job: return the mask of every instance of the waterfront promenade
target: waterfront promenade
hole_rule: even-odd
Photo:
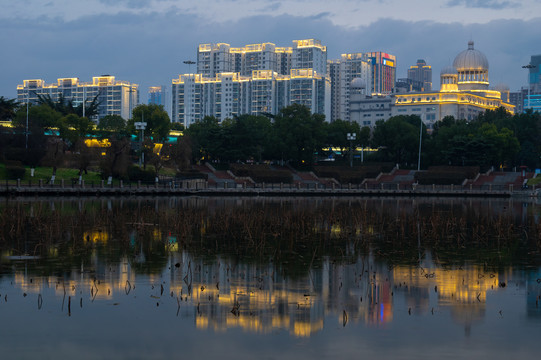
[[[144,195],[149,196],[404,196],[471,197],[528,197],[537,196],[537,190],[535,186],[528,189],[517,188],[513,185],[488,185],[476,186],[472,184],[466,185],[427,185],[383,183],[379,184],[332,184],[328,185],[304,184],[239,184],[232,186],[226,183],[209,185],[205,180],[173,181],[148,184],[138,183],[125,183],[121,181],[108,184],[104,180],[99,183],[69,182],[61,181],[51,184],[41,181],[37,183],[24,183],[20,181],[13,181],[0,184],[0,194],[4,196],[138,196]]]

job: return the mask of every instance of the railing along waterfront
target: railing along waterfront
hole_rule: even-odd
[[[196,194],[203,195],[207,194],[276,195],[283,194],[306,195],[407,195],[414,196],[418,195],[437,196],[496,196],[500,197],[519,196],[537,196],[537,190],[535,186],[528,188],[518,188],[512,184],[507,185],[499,184],[475,185],[424,185],[391,183],[353,184],[325,183],[257,183],[245,182],[241,183],[225,182],[210,183],[203,180],[170,180],[155,182],[125,182],[121,180],[93,182],[58,180],[52,183],[44,180],[25,181],[19,180],[6,180],[0,187],[0,193],[7,195],[39,195],[43,194],[70,195],[92,195],[109,194],[113,195],[152,194],[172,194],[185,195]]]

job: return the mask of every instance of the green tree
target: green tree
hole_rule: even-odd
[[[15,99],[7,99],[2,96],[0,96],[0,121],[10,121],[14,118],[17,108],[18,110],[19,105]]]
[[[272,125],[270,119],[264,116],[242,115],[231,119],[223,121],[221,125],[222,135],[222,141],[220,142],[222,146],[220,152],[225,159],[229,161],[245,161],[252,158],[256,161],[262,161],[264,152],[268,147]]]
[[[304,163],[310,165],[314,162],[314,154],[322,148],[325,142],[326,137],[324,125],[324,115],[320,114],[311,114],[310,109],[304,105],[294,104],[281,109],[274,119],[272,139],[274,157],[286,160],[291,160],[299,164]]]
[[[30,105],[28,111],[28,126],[31,131],[38,131],[42,132],[46,130],[57,126],[62,114],[47,105]],[[27,114],[26,106],[18,109],[13,120],[13,125],[24,130],[26,128]]]
[[[139,136],[139,131],[135,129],[134,122],[146,122],[146,127],[144,131],[144,137],[150,136],[154,142],[164,142],[168,136],[170,130],[171,124],[169,116],[162,105],[152,104],[147,105],[143,104],[135,107],[132,112],[132,118],[129,120],[127,125],[130,132]]]
[[[59,136],[66,142],[67,148],[71,148],[79,139],[83,139],[92,133],[94,124],[92,121],[85,117],[80,117],[75,114],[69,114],[59,119],[58,126]]]
[[[407,116],[402,115],[392,117],[386,121],[378,121],[374,129],[372,139],[372,147],[379,148],[385,160],[394,162],[398,164],[412,164],[417,163],[419,144],[419,136],[421,120],[417,115],[409,115]],[[422,136],[424,142],[426,139],[426,128],[423,123]]]
[[[126,122],[121,116],[117,115],[107,115],[102,118],[98,121],[97,129],[99,130],[118,133],[126,130]]]
[[[207,116],[201,120],[196,122],[186,129],[185,134],[188,134],[192,140],[193,155],[198,162],[201,159],[205,160],[216,159],[220,158],[220,152],[222,149],[222,139],[223,141],[222,131],[218,121],[215,117]]]
[[[361,131],[359,124],[355,122],[350,122],[338,119],[330,123],[325,123],[324,126],[326,134],[326,146],[339,148],[341,153],[344,154],[347,152],[350,146],[350,141],[346,139],[348,133],[356,133],[356,139],[353,144],[354,145],[358,144],[360,139]]]
[[[57,101],[54,101],[49,94],[36,94],[38,98],[37,103],[40,105],[48,105],[52,109],[56,111],[65,116],[70,114],[74,114],[82,117],[84,116],[90,118],[98,115],[98,110],[99,102],[98,100],[99,94],[94,97],[90,102],[86,98],[84,101],[84,106],[83,103],[76,106],[72,99],[68,99],[64,98],[63,94],[59,93]],[[85,107],[83,112],[83,106]]]

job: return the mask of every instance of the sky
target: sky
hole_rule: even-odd
[[[16,98],[16,86],[26,79],[42,79],[51,84],[61,77],[77,77],[82,81],[91,81],[93,76],[108,74],[140,85],[140,101],[146,103],[148,86],[165,85],[170,89],[171,80],[190,70],[182,61],[196,59],[198,44],[224,42],[236,47],[254,43],[271,42],[279,46],[291,46],[292,40],[315,38],[327,46],[328,59],[337,59],[344,53],[383,51],[397,56],[397,78],[406,77],[408,68],[421,58],[433,67],[433,85],[438,88],[440,70],[451,64],[458,53],[466,49],[468,41],[474,40],[476,49],[485,53],[490,65],[489,75],[491,86],[507,84],[513,92],[527,85],[527,72],[521,67],[529,63],[531,55],[541,54],[541,0],[280,0],[17,0],[0,0],[0,96]]]

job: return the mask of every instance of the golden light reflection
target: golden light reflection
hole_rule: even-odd
[[[485,270],[482,266],[469,266],[447,269],[431,265],[420,267],[399,265],[389,269],[366,264],[370,271],[364,271],[365,264],[341,265],[326,261],[320,269],[312,270],[310,276],[300,279],[281,278],[272,267],[262,269],[252,265],[224,263],[215,263],[208,265],[181,254],[167,266],[163,273],[151,273],[145,279],[146,289],[138,284],[135,296],[150,296],[166,306],[183,308],[193,315],[196,328],[223,332],[236,327],[244,331],[264,334],[279,330],[287,331],[290,335],[301,338],[309,337],[323,329],[326,318],[336,319],[341,324],[361,322],[373,326],[383,326],[393,321],[395,310],[404,312],[411,311],[426,313],[435,305],[448,309],[455,321],[468,326],[483,317],[489,292],[498,291],[502,275]],[[125,256],[115,266],[96,262],[81,268],[81,273],[68,277],[30,277],[23,271],[14,272],[13,284],[29,294],[41,294],[49,288],[57,298],[89,298],[93,300],[113,300],[117,296],[126,295],[135,288],[136,280],[129,258]],[[86,240],[96,243],[109,241],[106,231],[95,230],[84,234]],[[166,239],[166,246],[173,246],[177,244],[176,238],[154,229],[151,235],[156,239]],[[405,305],[395,302],[399,293],[404,294],[399,299],[405,299]],[[96,276],[95,268],[107,269]]]
[[[109,235],[108,232],[101,230],[95,230],[93,231],[84,232],[83,234],[83,238],[85,242],[102,243],[107,243],[109,239]]]
[[[487,292],[498,288],[499,278],[497,273],[487,272],[481,267],[475,266],[461,269],[424,268],[421,275],[418,268],[404,267],[396,267],[393,271],[393,275],[395,282],[409,284],[413,286],[421,288],[434,289],[438,294],[438,299],[440,303],[444,305],[463,304],[474,304],[486,302],[486,298]]]

